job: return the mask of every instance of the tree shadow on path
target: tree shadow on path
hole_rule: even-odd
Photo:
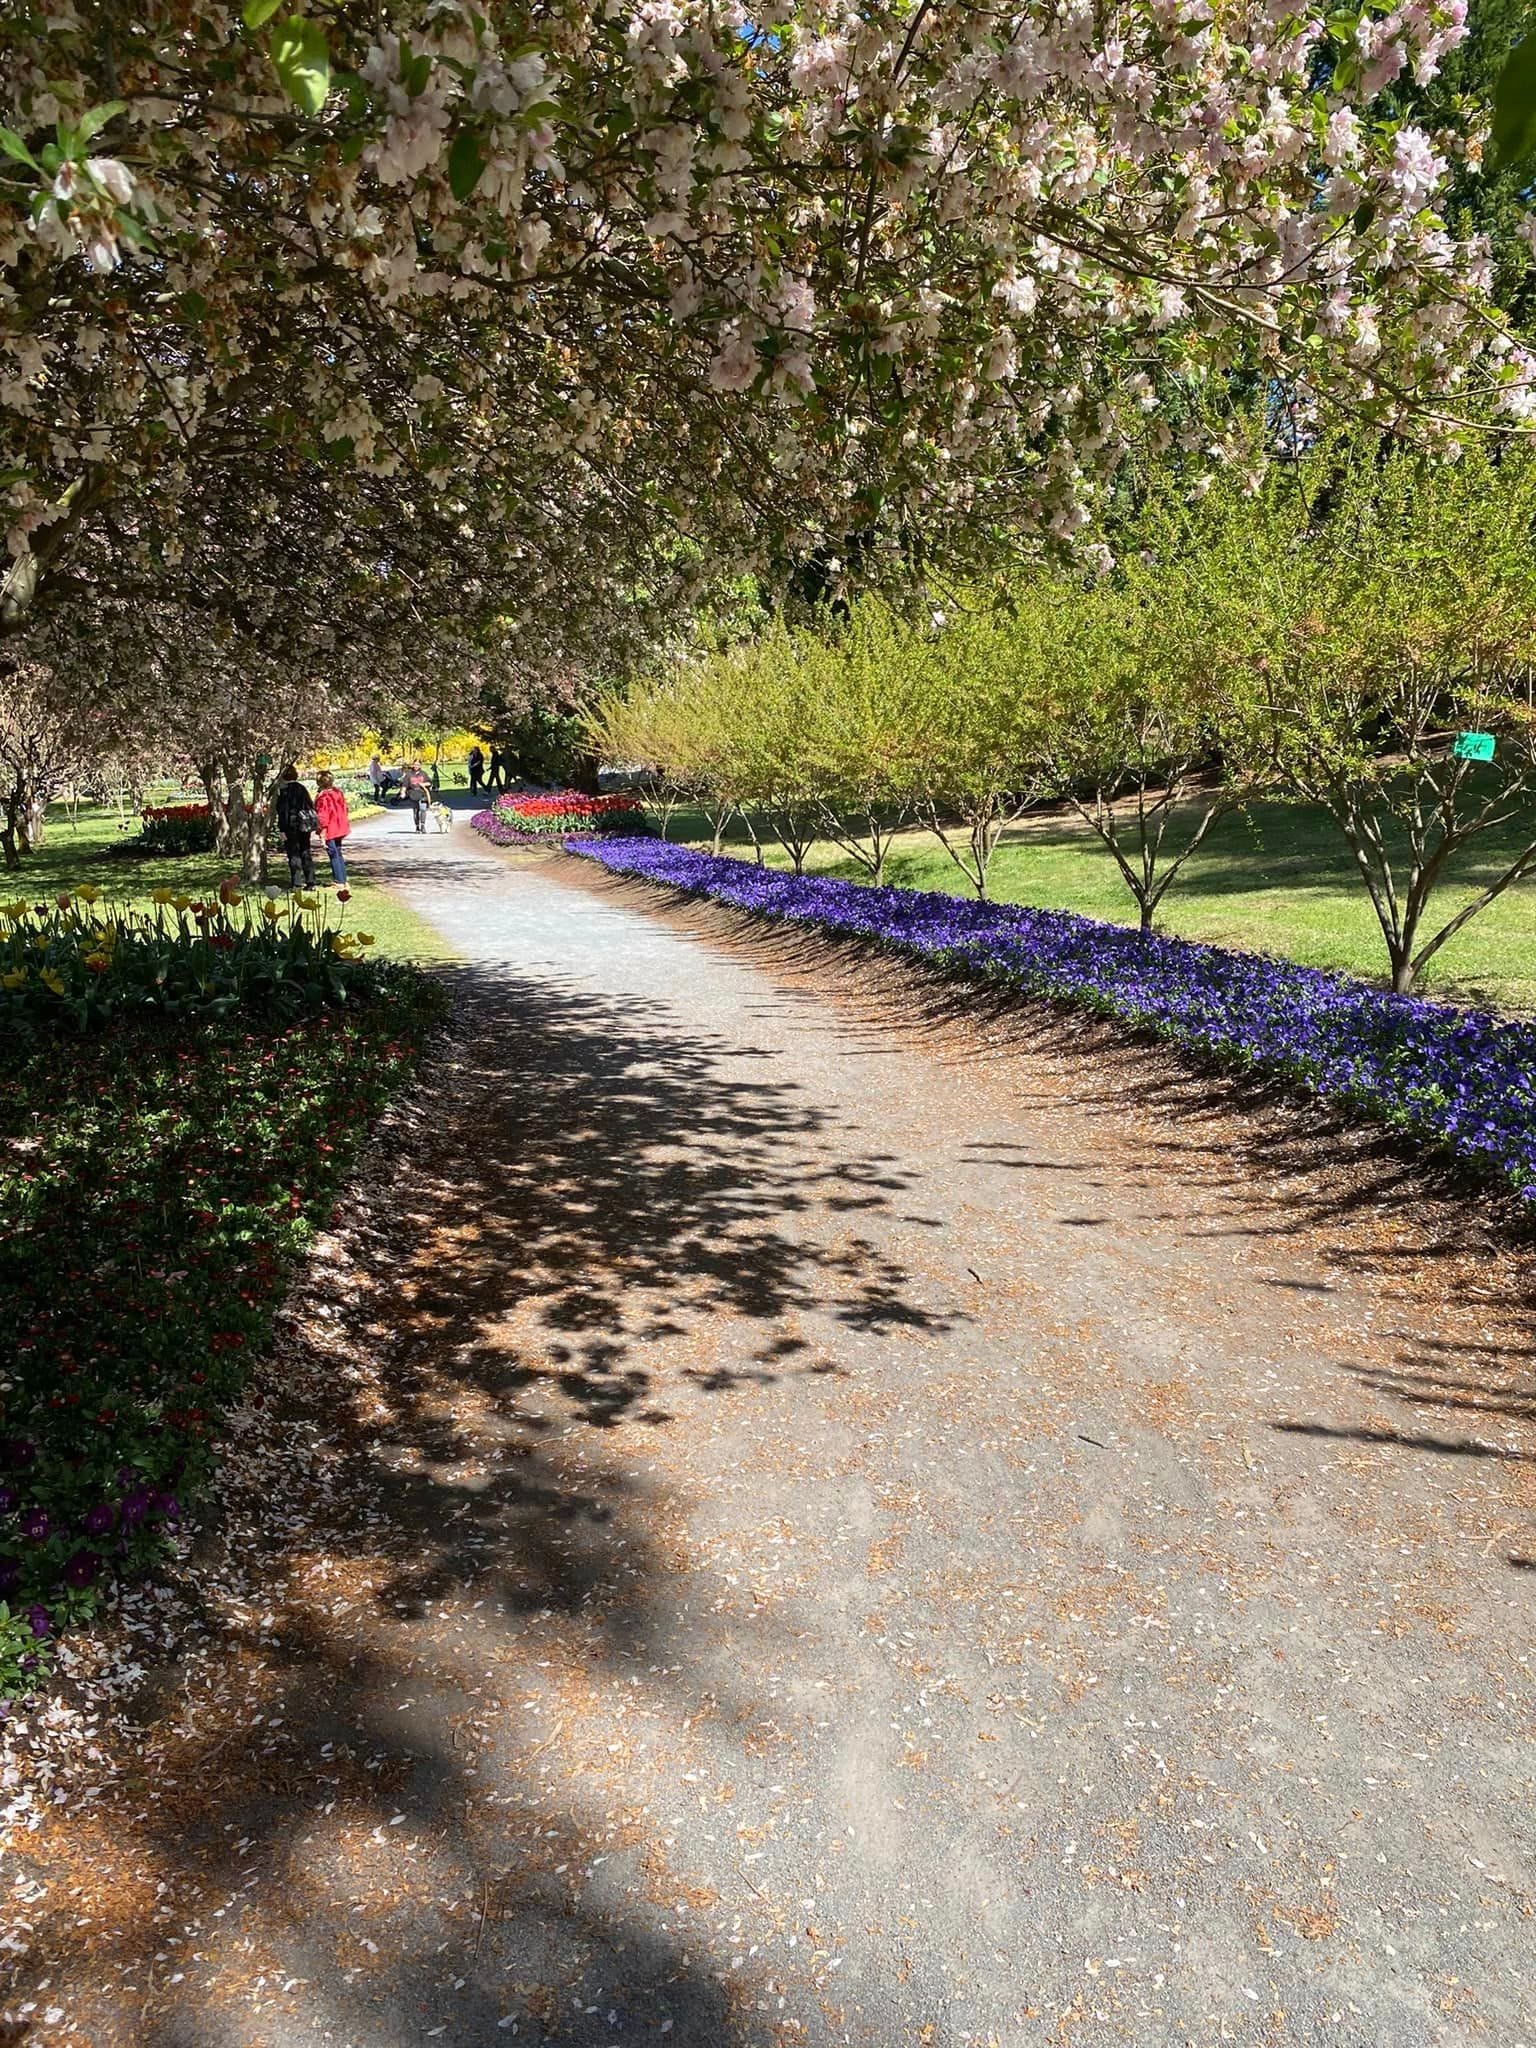
[[[6,2003],[64,2013],[39,2036],[101,2048],[285,2048],[300,2041],[585,2044],[660,2035],[693,2048],[777,2042],[761,1965],[735,1971],[714,1890],[671,1868],[651,1817],[675,1773],[627,1736],[626,1707],[659,1723],[661,1753],[690,1719],[726,1722],[750,1745],[763,1709],[738,1697],[722,1634],[699,1625],[686,1495],[646,1456],[673,1413],[766,1381],[849,1369],[796,1333],[804,1313],[854,1333],[943,1329],[860,1223],[906,1193],[909,1177],[743,1050],[677,1027],[675,1012],[482,971],[458,976],[458,1023],[426,1086],[388,1121],[350,1211],[291,1304],[283,1343],[233,1430],[219,1519],[200,1535],[182,1592],[192,1610],[178,1655],[145,1675],[102,1753],[101,1796],[45,1823],[29,1865],[44,1887]],[[779,1627],[768,1613],[750,1623],[766,1655]]]

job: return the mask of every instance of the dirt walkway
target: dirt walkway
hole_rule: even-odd
[[[1258,1145],[1194,1101],[1131,1091],[1147,1064],[1073,1028],[1031,1048],[943,1016],[863,966],[741,936],[711,911],[672,912],[572,862],[499,857],[466,832],[418,841],[394,818],[363,852],[460,951],[461,1034],[318,1260],[285,1349],[235,1430],[227,1510],[174,1601],[179,1650],[120,1688],[97,1736],[96,1788],[46,1816],[14,1871],[23,1950],[7,2039],[198,2048],[459,2044],[1090,2044],[1536,2044],[1532,1645],[1536,1416],[1518,1262],[1447,1238],[1446,1211],[1389,1163],[1394,1200],[1368,1200],[1280,1124]]]

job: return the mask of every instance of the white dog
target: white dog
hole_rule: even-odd
[[[432,815],[439,833],[449,833],[453,826],[453,812],[447,805],[439,800],[432,805]]]

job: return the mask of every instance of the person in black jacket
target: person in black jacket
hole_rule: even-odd
[[[300,780],[296,765],[289,763],[282,768],[273,809],[289,868],[290,889],[313,888],[315,879],[311,841],[317,822],[311,794]]]

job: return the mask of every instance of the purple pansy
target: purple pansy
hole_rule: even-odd
[[[1528,1198],[1536,1184],[1536,1026],[1384,992],[1343,975],[1108,924],[1076,915],[791,874],[654,840],[570,839],[566,849],[624,874],[710,897],[748,913],[863,939],[968,976],[1002,981],[1028,996],[1108,1017],[1202,1059],[1284,1078],[1500,1176]]]
[[[136,1527],[149,1511],[154,1497],[151,1489],[142,1486],[134,1488],[124,1496],[120,1504],[120,1510],[123,1527],[128,1530]]]

